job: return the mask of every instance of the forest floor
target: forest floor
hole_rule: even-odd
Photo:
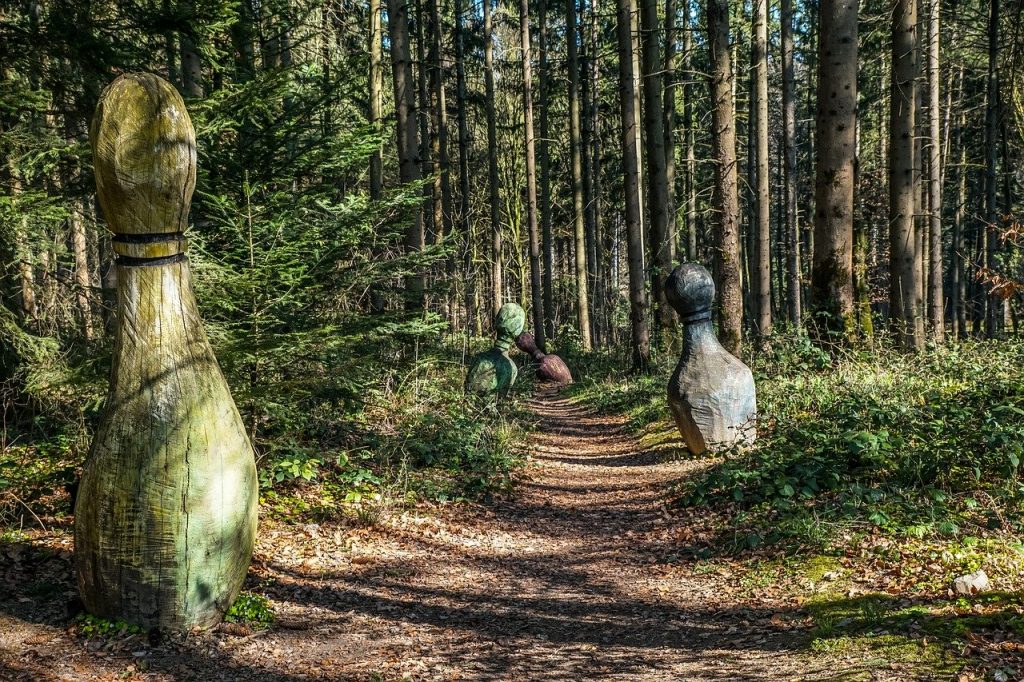
[[[860,593],[841,577],[848,571],[810,560],[779,574],[784,557],[743,563],[725,554],[703,558],[684,556],[678,548],[691,522],[666,508],[666,486],[707,466],[707,461],[686,459],[677,442],[651,449],[624,428],[621,417],[598,415],[573,400],[548,393],[529,402],[538,422],[529,439],[530,463],[513,497],[487,505],[444,505],[383,512],[372,524],[263,522],[247,588],[269,597],[276,618],[266,630],[231,624],[183,638],[158,640],[145,635],[89,636],[67,611],[74,596],[70,528],[25,533],[23,540],[0,545],[0,680],[192,680],[425,679],[859,680],[978,679],[966,661],[920,636],[890,642],[891,628],[880,627],[870,647],[844,641],[803,607],[822,595],[850,601]]]

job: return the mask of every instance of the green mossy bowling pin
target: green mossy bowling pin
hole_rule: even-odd
[[[464,388],[467,393],[488,396],[504,397],[515,382],[518,371],[516,365],[508,356],[508,351],[516,339],[524,330],[526,315],[522,307],[515,303],[505,303],[495,317],[496,340],[492,348],[476,356],[468,370]]]
[[[171,85],[152,74],[121,75],[101,95],[90,133],[98,194],[117,256],[117,326],[109,397],[84,470],[75,510],[75,541],[78,584],[85,607],[100,618],[119,618],[136,625],[178,630],[217,624],[238,595],[251,558],[256,527],[258,487],[253,452],[240,417],[205,334],[195,302],[184,237],[196,171],[195,133],[182,99]]]

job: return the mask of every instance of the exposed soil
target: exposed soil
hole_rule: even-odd
[[[807,653],[807,634],[798,613],[739,598],[721,576],[672,555],[670,521],[662,506],[667,484],[697,465],[641,449],[616,418],[593,415],[570,401],[548,393],[530,403],[540,422],[531,437],[532,464],[514,499],[482,507],[457,505],[384,515],[373,528],[353,528],[350,523],[306,525],[263,524],[248,588],[269,595],[277,617],[273,627],[260,631],[229,625],[179,640],[152,641],[144,635],[89,640],[72,626],[67,604],[73,597],[70,532],[50,529],[21,544],[0,549],[0,679],[57,680],[132,679],[161,680],[439,679],[565,679],[724,680],[849,679],[914,679],[908,670],[887,674],[865,670],[857,660],[813,657]],[[17,583],[17,594],[2,593]]]

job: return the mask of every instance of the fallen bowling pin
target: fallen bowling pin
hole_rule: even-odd
[[[252,554],[257,520],[257,480],[253,449],[202,325],[193,292],[184,236],[196,174],[195,132],[181,97],[169,83],[149,73],[119,76],[101,95],[90,131],[96,180],[102,211],[112,232],[117,272],[117,324],[109,396],[84,469],[75,507],[75,555],[79,590],[85,607],[95,615],[143,626],[177,630],[216,625],[233,603],[243,583]]]
[[[749,368],[720,345],[713,329],[711,312],[715,297],[715,284],[707,269],[696,263],[686,263],[677,267],[666,281],[666,296],[685,326],[683,347],[680,359],[668,385],[668,403],[684,441],[693,454],[751,444],[756,436],[756,395],[753,377]]]
[[[532,334],[524,331],[516,339],[516,346],[523,352],[531,356],[537,363],[536,376],[540,382],[562,386],[573,383],[573,378],[567,365],[558,355],[545,353],[538,348]]]
[[[505,396],[515,382],[518,372],[516,365],[508,356],[508,351],[518,335],[522,333],[525,326],[526,314],[522,307],[515,303],[506,303],[501,308],[495,318],[496,339],[493,347],[474,358],[468,371],[465,383],[465,391],[471,394]]]

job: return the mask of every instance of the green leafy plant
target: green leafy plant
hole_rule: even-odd
[[[265,596],[248,592],[242,592],[225,615],[224,621],[231,623],[244,624],[257,629],[268,627],[274,621],[274,613],[270,602]]]
[[[89,614],[81,614],[75,619],[82,634],[87,637],[101,637],[106,638],[145,633],[145,629],[128,623],[122,620],[108,620]]]

